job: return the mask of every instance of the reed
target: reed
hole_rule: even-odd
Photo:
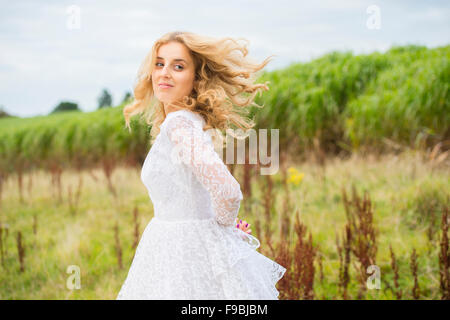
[[[78,175],[79,180],[78,181],[78,185],[75,197],[75,206],[78,210],[78,205],[80,200],[82,187],[83,183],[83,178],[81,172],[79,172]]]
[[[444,206],[441,221],[440,251],[439,252],[439,266],[440,282],[441,300],[450,300],[450,254],[449,245],[448,228],[449,224],[448,222],[449,218],[448,213],[448,206]]]
[[[118,196],[118,195],[116,190],[112,182],[112,174],[116,167],[116,164],[114,159],[108,158],[104,158],[101,162],[104,175],[106,176],[108,190],[110,191],[113,196],[116,201]]]
[[[60,204],[62,203],[62,177],[63,169],[60,165],[56,160],[50,160],[49,165],[49,170],[51,174],[51,179],[53,190],[57,189],[56,190],[58,196],[57,197],[57,203]]]
[[[254,224],[253,222],[255,233],[254,231],[254,235],[258,238],[261,238],[261,220],[259,215],[254,215]]]
[[[3,235],[4,231],[3,230],[4,228],[3,223],[0,222],[0,257],[2,266],[4,266],[4,249],[5,245],[3,241]]]
[[[420,290],[418,282],[418,274],[417,276],[418,268],[418,258],[415,247],[413,249],[410,260],[410,265],[414,280],[414,285],[412,289],[412,295],[413,299],[418,300],[420,297]]]
[[[349,298],[348,293],[348,285],[350,280],[349,273],[349,269],[351,257],[351,239],[352,235],[349,225],[345,225],[345,233],[342,242],[344,244],[340,245],[339,237],[336,234],[336,243],[338,251],[339,263],[339,275],[338,290],[343,299],[346,300]]]
[[[283,237],[289,235],[290,231],[290,221],[289,217],[291,211],[292,213],[291,206],[290,193],[288,172],[287,163],[287,155],[285,152],[281,152],[280,163],[282,179],[283,193],[284,197],[283,198],[283,203],[281,212],[280,217],[280,236]]]
[[[399,285],[398,278],[399,280],[399,267],[397,263],[396,257],[391,245],[389,245],[390,251],[391,263],[391,267],[394,272],[394,284],[395,290],[391,288],[397,299],[397,300],[401,300],[402,298],[402,290]]]
[[[266,241],[270,242],[271,234],[270,225],[271,227],[271,214],[273,207],[274,203],[273,198],[274,200],[273,187],[273,183],[271,175],[266,175],[266,182],[263,186],[263,191],[262,191],[264,195],[263,201],[264,209],[264,233]]]
[[[5,183],[7,176],[7,175],[4,171],[0,169],[0,209],[2,206],[3,190],[3,184]]]
[[[243,165],[243,193],[245,197],[251,197],[252,193],[251,187],[252,171],[252,166],[249,162],[249,159],[247,154],[245,161],[245,163]]]
[[[317,259],[319,267],[319,276],[320,282],[322,285],[324,280],[323,265],[323,253],[319,252],[318,253],[318,257]]]
[[[25,247],[23,243],[21,231],[18,231],[17,236],[17,241],[18,255],[20,266],[20,272],[24,272],[25,266],[24,267],[25,253]]]
[[[38,221],[37,215],[35,212],[33,215],[33,222],[32,226],[33,234],[33,251],[35,251],[38,245],[38,239],[37,235]]]
[[[123,269],[122,256],[122,250],[120,241],[119,234],[118,222],[117,221],[114,227],[115,246],[119,269]]]
[[[134,231],[133,238],[134,238],[132,246],[133,249],[136,249],[139,242],[139,235],[140,237],[139,228],[139,224],[138,217],[139,211],[138,213],[138,209],[135,205],[134,211],[133,209],[134,225]]]
[[[279,244],[275,250],[272,245],[271,238],[269,238],[267,244],[271,251],[275,261],[286,268],[286,272],[276,285],[278,290],[280,294],[278,298],[281,300],[298,300],[297,285],[298,281],[295,279],[295,275],[292,268],[293,262],[293,257],[290,251],[290,240],[283,241]]]
[[[72,190],[70,184],[68,187],[68,197],[69,209],[72,215],[76,215],[77,211],[78,211],[79,203],[81,192],[83,181],[82,176],[79,172],[78,177],[79,177],[78,181],[78,184],[76,192],[74,196],[72,196]]]
[[[23,204],[24,204],[23,190],[23,170],[22,166],[19,165],[21,164],[15,164],[16,166],[15,171],[17,175],[18,186],[19,190],[19,195],[20,203]]]
[[[311,233],[309,231],[309,237],[306,236],[307,228],[299,219],[298,212],[297,213],[294,228],[297,239],[294,249],[293,255],[294,259],[294,282],[297,289],[299,289],[299,299],[311,300],[314,299],[314,277],[315,271],[314,262],[318,249],[313,244]]]
[[[9,232],[9,225],[5,223],[0,222],[0,224],[2,227],[2,232],[3,236],[1,239],[3,250],[3,255],[5,258],[8,254],[8,251],[7,240]]]
[[[75,209],[74,199],[72,199],[72,194],[71,187],[69,184],[68,189],[68,198],[69,210],[72,216],[76,214]]]
[[[28,177],[28,199],[30,202],[30,204],[33,199],[32,193],[33,177],[32,179],[33,175],[32,172],[29,172]]]
[[[33,215],[33,233],[36,237],[37,233],[37,228],[38,224],[37,219],[37,215],[35,212]]]
[[[368,193],[366,190],[362,200],[358,195],[355,186],[352,184],[352,200],[348,200],[348,199],[345,189],[343,189],[343,200],[347,219],[351,235],[351,250],[360,264],[354,266],[357,270],[357,277],[360,283],[358,295],[358,299],[362,299],[362,298],[366,291],[366,271],[370,265],[376,265],[377,239],[378,232],[373,223],[373,217],[372,204]]]

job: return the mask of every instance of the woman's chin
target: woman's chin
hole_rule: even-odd
[[[171,97],[165,94],[159,94],[157,97],[157,99],[161,102],[166,104],[171,102],[173,99],[169,98]]]

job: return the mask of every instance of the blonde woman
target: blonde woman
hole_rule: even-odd
[[[236,106],[243,110],[250,105],[256,105],[253,101],[257,93],[268,88],[265,84],[255,84],[255,73],[269,63],[267,58],[261,65],[248,60],[246,46],[231,38],[217,39],[186,32],[171,32],[157,40],[140,67],[134,91],[134,101],[123,109],[127,127],[131,129],[128,122],[133,114],[147,113],[146,121],[151,127],[152,146],[143,164],[141,178],[147,189],[154,208],[154,216],[146,227],[142,235],[126,279],[116,299],[278,299],[278,292],[275,285],[285,272],[285,268],[258,252],[259,242],[246,228],[237,228],[236,220],[243,196],[238,183],[214,149],[212,130],[226,130],[231,122],[245,130],[255,125],[247,122],[232,108]]]

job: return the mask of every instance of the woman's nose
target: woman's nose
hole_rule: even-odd
[[[168,67],[169,66],[164,66],[161,72],[162,75],[165,76],[169,76],[170,74]]]

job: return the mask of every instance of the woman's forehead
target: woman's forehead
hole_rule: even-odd
[[[161,59],[170,60],[180,61],[183,60],[187,62],[191,61],[192,60],[190,56],[189,51],[183,44],[179,43],[172,42],[163,45],[159,48],[157,54],[157,58]]]

